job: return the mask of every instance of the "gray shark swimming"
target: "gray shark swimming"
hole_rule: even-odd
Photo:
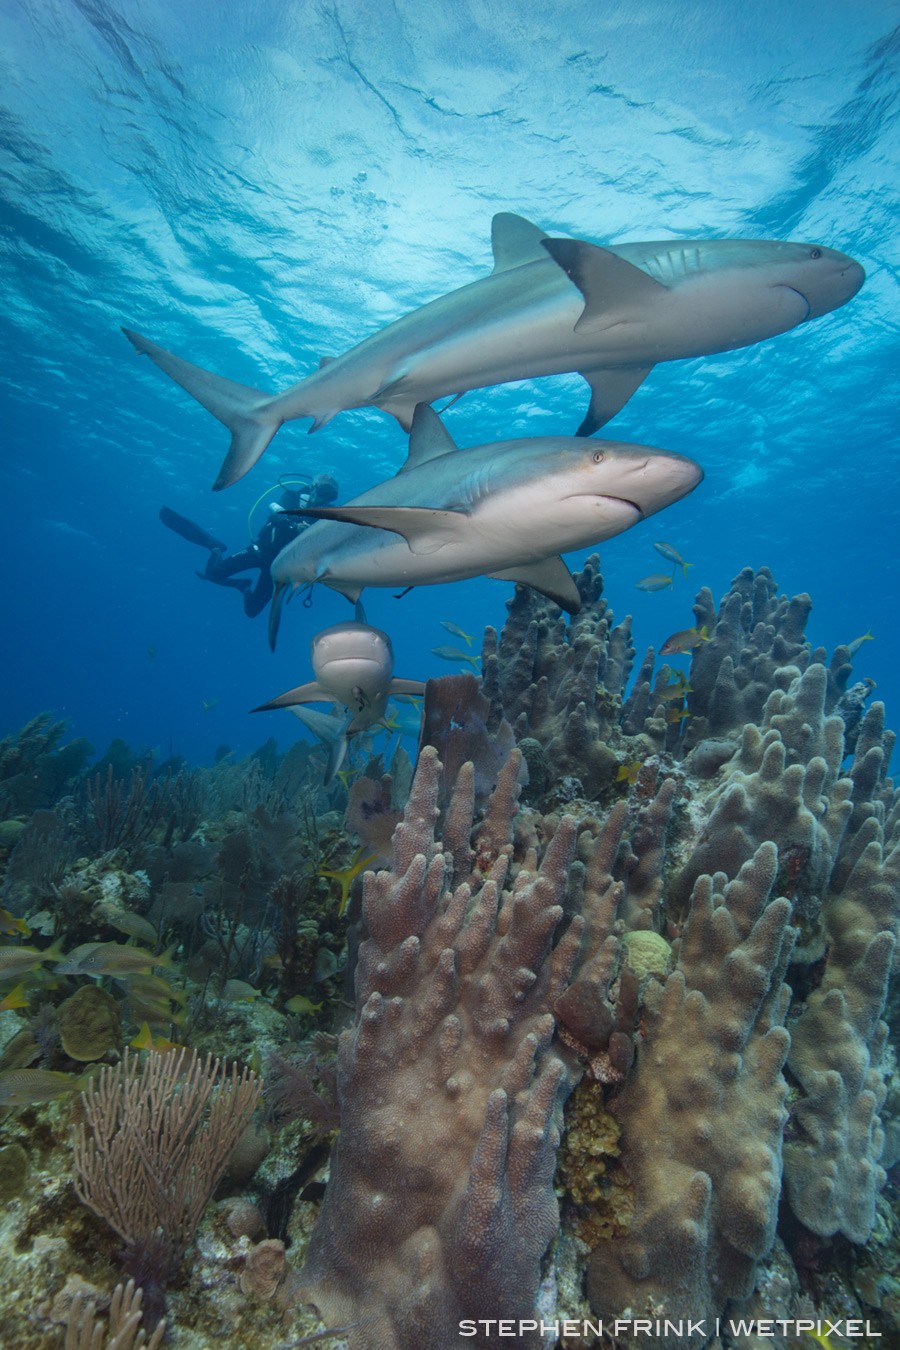
[[[656,363],[737,349],[778,334],[846,304],[864,283],[864,268],[841,252],[820,245],[747,239],[668,240],[603,247],[575,239],[553,238],[523,217],[501,212],[492,220],[493,272],[406,315],[334,359],[324,358],[318,370],[281,394],[271,395],[207,372],[132,331],[123,330],[137,351],[146,355],[230,429],[232,440],[214,489],[232,485],[254,465],[284,421],[312,417],[314,431],[342,410],[373,405],[391,414],[408,430],[416,404],[486,386],[566,372],[579,372],[591,386],[590,406],[576,434],[591,435],[620,410]]]
[[[485,575],[531,585],[574,614],[580,606],[579,593],[559,554],[588,547],[621,533],[688,494],[704,477],[699,465],[683,456],[644,446],[573,438],[528,438],[458,449],[437,413],[423,402],[414,412],[407,460],[396,476],[365,491],[344,506],[298,510],[317,522],[297,536],[276,558],[270,568],[275,587],[270,620],[270,642],[274,646],[285,591],[322,583],[356,601],[364,587],[409,587],[447,582]]]
[[[334,779],[346,756],[350,738],[385,720],[388,699],[392,694],[424,695],[425,683],[393,676],[393,650],[388,634],[365,623],[361,607],[357,604],[357,619],[326,628],[315,635],[311,643],[311,661],[315,678],[288,691],[253,710],[260,711],[288,708],[322,741],[328,752],[326,785]],[[329,716],[298,705],[327,701],[347,711],[344,717]]]

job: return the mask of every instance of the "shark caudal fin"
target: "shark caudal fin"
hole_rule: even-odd
[[[233,439],[212,490],[220,490],[236,482],[250,470],[263,453],[281,424],[281,419],[266,409],[272,402],[272,395],[223,378],[190,363],[134,332],[123,328],[123,332],[138,353],[146,355],[230,430]]]

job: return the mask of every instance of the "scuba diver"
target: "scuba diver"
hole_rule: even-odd
[[[250,544],[227,556],[227,546],[194,522],[166,506],[160,508],[159,517],[164,525],[186,540],[209,550],[209,557],[203,570],[196,573],[200,578],[242,592],[245,615],[254,618],[268,605],[274,589],[270,571],[271,564],[284,547],[312,522],[287,513],[305,506],[318,507],[333,503],[338,495],[338,484],[330,474],[320,474],[307,485],[293,486],[296,475],[285,475],[291,482],[291,487],[279,482],[282,490],[279,500],[270,504],[266,520]],[[255,581],[237,574],[258,569],[259,575]]]

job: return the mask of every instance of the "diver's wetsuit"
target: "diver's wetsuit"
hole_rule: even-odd
[[[270,568],[273,561],[281,551],[308,523],[293,516],[280,513],[268,517],[252,543],[245,548],[227,557],[222,549],[211,550],[205,569],[197,575],[217,584],[238,589],[242,592],[244,609],[247,616],[253,618],[265,608],[271,599],[274,589]],[[258,568],[259,574],[255,583],[248,578],[231,579],[238,573]]]
[[[242,594],[244,610],[248,617],[255,617],[266,607],[274,591],[270,568],[276,556],[309,522],[283,512],[269,515],[253,542],[243,549],[226,556],[226,545],[212,536],[192,521],[167,507],[160,509],[161,522],[188,541],[210,549],[209,558],[204,569],[196,575],[216,584],[239,590]],[[248,577],[237,578],[236,574],[257,569],[259,574],[255,583]]]

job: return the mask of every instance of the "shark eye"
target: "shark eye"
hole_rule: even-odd
[[[809,255],[811,259],[817,259],[821,257],[821,249],[815,247],[810,250]]]
[[[592,455],[592,459],[593,463],[598,464],[602,462],[604,458],[603,453],[599,451],[595,451]]]

